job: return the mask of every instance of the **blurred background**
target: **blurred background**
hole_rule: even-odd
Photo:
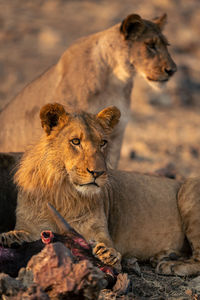
[[[103,30],[121,21],[130,13],[138,13],[144,18],[151,19],[166,12],[168,16],[168,23],[164,31],[171,45],[169,49],[178,67],[178,71],[168,84],[165,89],[159,92],[153,91],[142,78],[136,78],[132,94],[131,117],[126,132],[121,155],[120,168],[145,172],[154,172],[159,169],[158,173],[179,178],[200,175],[200,29],[200,0],[194,0],[122,0],[97,1],[65,0],[0,0],[0,110],[4,107],[23,87],[57,61],[62,52],[77,38]]]

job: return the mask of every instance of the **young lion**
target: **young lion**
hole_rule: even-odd
[[[15,230],[0,235],[0,244],[8,245],[39,239],[41,231],[49,229],[59,233],[58,229],[47,209],[47,202],[51,203],[73,227],[87,239],[98,241],[94,251],[105,263],[116,264],[121,260],[118,251],[124,256],[134,256],[141,260],[149,259],[153,257],[152,261],[157,264],[156,271],[165,274],[190,275],[200,272],[200,189],[199,179],[188,180],[183,186],[174,180],[136,173],[116,170],[114,171],[107,168],[107,157],[110,145],[110,136],[120,117],[120,111],[115,107],[109,107],[101,111],[96,115],[82,112],[74,114],[66,113],[63,106],[59,104],[48,104],[41,109],[40,115],[42,126],[45,132],[39,142],[25,153],[15,177],[16,182],[19,188],[18,202],[16,211],[17,219]],[[193,251],[190,259],[183,258],[187,238]]]
[[[126,124],[128,120],[128,113],[130,106],[130,100],[133,78],[136,72],[140,73],[151,83],[157,83],[162,84],[168,80],[176,70],[176,66],[167,50],[168,42],[161,32],[166,22],[166,15],[151,21],[142,19],[139,15],[133,14],[126,17],[121,24],[118,24],[104,31],[80,39],[67,49],[56,64],[22,90],[14,100],[4,109],[0,115],[0,128],[4,128],[0,132],[0,150],[6,152],[10,151],[15,152],[24,151],[26,145],[30,144],[35,136],[41,133],[38,116],[39,108],[45,104],[55,101],[66,105],[68,111],[73,111],[78,109],[96,113],[100,110],[109,105],[115,105],[119,107],[122,113],[120,125],[116,129],[117,132],[113,132],[112,139],[118,141],[113,143],[110,149],[109,160],[110,166],[116,167],[119,158],[122,139]],[[15,120],[14,124],[8,120]]]

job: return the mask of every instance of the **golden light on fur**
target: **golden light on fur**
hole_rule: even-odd
[[[70,192],[77,191],[89,195],[100,191],[100,187],[106,183],[107,177],[107,167],[105,162],[106,146],[101,142],[107,139],[107,135],[110,134],[119,121],[120,115],[120,111],[114,106],[104,109],[95,116],[85,113],[71,115],[66,113],[62,105],[56,103],[54,104],[48,104],[43,107],[40,112],[41,124],[47,136],[43,136],[39,142],[23,156],[20,167],[15,176],[15,180],[18,186],[26,190],[30,195],[37,190],[38,196],[48,193],[49,189],[57,191],[58,187],[62,190],[62,185],[64,190],[66,189],[65,184],[71,183]],[[72,141],[77,139],[81,142],[77,144]],[[59,195],[54,195],[55,199]],[[97,130],[99,134],[96,136]],[[90,129],[88,133],[86,131]]]
[[[51,104],[43,107],[41,117],[42,125],[45,131],[43,137],[25,153],[15,177],[19,190],[16,214],[17,219],[15,231],[0,234],[0,243],[4,245],[10,245],[14,242],[32,241],[39,238],[42,230],[49,230],[56,232],[63,232],[47,209],[48,201],[62,215],[75,230],[84,236],[86,240],[95,240],[97,244],[94,249],[95,254],[108,263],[120,265],[121,256],[132,256],[142,260],[150,260],[156,267],[156,272],[164,274],[186,276],[200,273],[200,184],[199,179],[189,179],[183,184],[171,179],[155,176],[117,170],[112,170],[107,167],[107,155],[110,144],[110,136],[120,117],[120,113],[116,107],[106,108],[96,115],[80,112],[73,114],[66,113],[59,104]],[[190,245],[190,251],[186,250]]]
[[[13,236],[18,242],[25,240],[27,241],[37,239],[42,228],[51,229],[56,232],[60,230],[54,222],[50,225],[49,220],[49,215],[46,206],[47,201],[51,203],[65,216],[69,216],[69,220],[76,218],[96,207],[97,202],[101,203],[102,190],[107,183],[108,178],[107,171],[107,164],[106,159],[109,146],[110,134],[119,121],[120,113],[118,109],[113,106],[109,107],[94,115],[82,112],[74,114],[67,113],[62,105],[57,103],[44,105],[40,112],[41,124],[45,132],[41,139],[26,152],[23,156],[20,163],[19,168],[15,175],[15,180],[19,189],[16,230]],[[10,242],[7,240],[8,244],[13,243],[12,238]],[[29,213],[24,212],[25,206]],[[37,217],[32,220],[33,215]],[[35,227],[32,222],[36,223]],[[77,140],[80,142],[73,142]]]
[[[105,107],[115,105],[121,110],[121,119],[110,137],[112,141],[108,152],[107,159],[110,167],[116,168],[119,160],[121,147],[124,133],[129,117],[133,79],[136,73],[143,74],[148,83],[154,86],[163,86],[172,76],[176,70],[176,66],[168,51],[168,43],[162,31],[166,21],[166,14],[153,20],[146,20],[137,14],[133,13],[124,18],[121,22],[105,30],[80,39],[70,46],[61,56],[57,64],[50,68],[26,87],[18,95],[0,114],[0,127],[5,129],[0,131],[0,139],[1,151],[7,152],[12,151],[24,151],[27,145],[31,143],[33,139],[41,134],[42,130],[39,125],[39,109],[47,103],[54,101],[65,105],[67,112],[74,112],[77,110],[84,110],[96,114]],[[50,134],[51,128],[49,124],[43,121],[42,125],[46,133]],[[8,121],[13,119],[16,121],[13,127],[13,122]],[[49,118],[52,112],[48,112]],[[51,121],[57,122],[56,118]],[[55,109],[59,109],[58,105]]]

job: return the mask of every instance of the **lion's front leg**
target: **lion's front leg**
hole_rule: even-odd
[[[71,224],[78,232],[82,234],[87,241],[92,245],[94,255],[96,256],[104,263],[112,266],[121,271],[121,255],[114,247],[113,242],[109,234],[107,222],[105,214],[101,207],[98,211],[96,211],[85,219],[84,222],[82,219],[81,223],[75,224]]]
[[[23,230],[14,230],[12,231],[11,231],[0,234],[0,245],[4,246],[5,247],[10,247],[23,244],[25,242],[30,242],[34,240],[31,237],[30,233],[27,232]]]

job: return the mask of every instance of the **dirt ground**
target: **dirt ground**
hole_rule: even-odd
[[[129,117],[130,121],[125,135],[119,168],[144,172],[154,172],[159,169],[163,169],[161,173],[167,173],[178,178],[200,175],[200,169],[200,100],[199,96],[200,88],[200,40],[199,36],[200,20],[200,1],[196,0],[187,1],[183,0],[123,0],[96,1],[70,0],[8,0],[0,0],[0,110],[4,107],[17,92],[51,65],[56,62],[61,54],[75,39],[107,28],[122,20],[127,15],[131,13],[138,13],[145,18],[153,18],[165,12],[168,14],[168,24],[165,29],[165,33],[171,45],[170,51],[178,67],[178,72],[162,91],[153,91],[142,78],[136,78],[132,95],[132,104]],[[193,279],[184,279],[154,275],[149,266],[142,266],[142,276],[132,275],[132,296],[141,299],[191,299],[198,289],[187,285]]]

